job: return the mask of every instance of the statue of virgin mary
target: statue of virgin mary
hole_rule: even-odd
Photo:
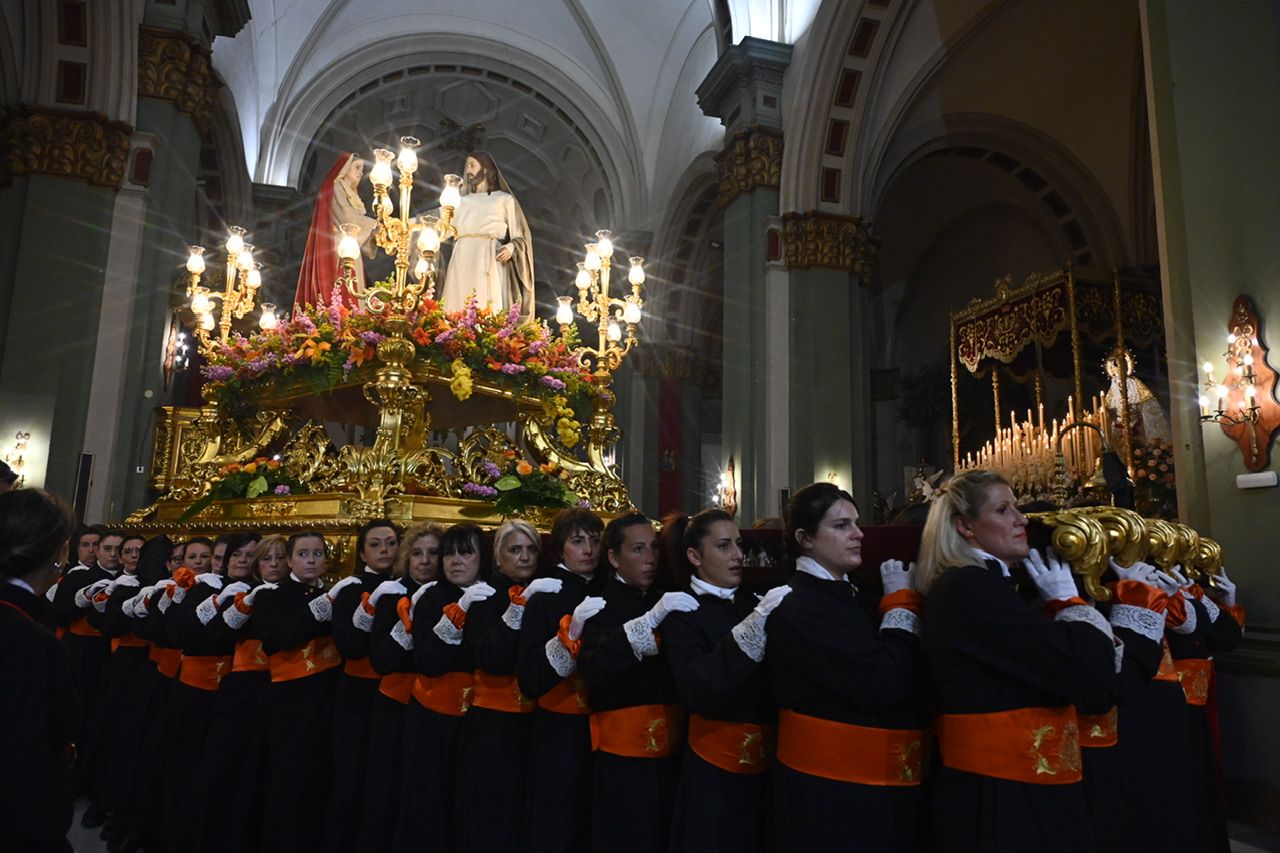
[[[366,257],[373,258],[376,248],[373,238],[377,225],[376,220],[369,216],[359,193],[359,186],[364,170],[364,161],[352,153],[342,151],[322,182],[313,215],[295,296],[295,306],[308,305],[329,306],[334,284],[341,270],[336,250],[342,224],[352,224],[358,228],[357,238]],[[363,289],[365,281],[363,263],[355,263],[355,272],[359,287]],[[340,297],[349,307],[356,302],[350,293],[343,292]]]

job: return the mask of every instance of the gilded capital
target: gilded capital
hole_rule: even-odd
[[[93,185],[118,189],[123,181],[130,145],[131,128],[127,124],[111,121],[99,113],[72,112],[24,106],[11,113],[1,133],[4,154],[3,165],[4,177],[39,174],[82,179]]]
[[[719,204],[728,205],[740,196],[760,187],[776,189],[780,186],[783,140],[782,135],[774,131],[753,127],[735,134],[724,148],[715,158],[720,185]]]
[[[864,286],[868,286],[873,282],[875,257],[880,244],[880,238],[870,234],[869,224],[857,216],[846,216],[810,211],[803,213],[787,213],[782,216],[785,247],[785,258],[788,268],[819,267],[847,270],[857,275]]]
[[[190,115],[199,127],[206,127],[211,118],[220,84],[211,66],[211,52],[186,33],[142,26],[139,32],[138,96],[172,101],[180,112]]]

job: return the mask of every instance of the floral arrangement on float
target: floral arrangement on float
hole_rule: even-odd
[[[506,517],[517,517],[525,515],[533,508],[554,510],[589,505],[568,487],[569,472],[554,463],[544,463],[536,466],[524,459],[519,458],[514,450],[506,450],[501,457],[502,465],[491,460],[483,462],[479,468],[484,478],[464,484],[461,491],[468,496],[493,502],[495,511]]]
[[[561,412],[556,426],[560,437],[569,448],[577,443],[581,417],[591,410],[591,374],[582,367],[574,351],[578,344],[574,326],[555,339],[544,321],[521,319],[519,305],[499,314],[478,306],[473,298],[462,311],[446,312],[436,300],[424,298],[407,317],[410,327],[407,335],[415,345],[415,359],[449,380],[450,392],[460,401],[470,398],[475,381],[540,400]],[[376,360],[377,345],[389,334],[385,315],[342,304],[338,287],[332,304],[327,307],[300,306],[287,321],[249,335],[233,333],[214,347],[203,368],[205,396],[236,420],[251,416],[257,401],[286,386],[302,384],[315,393],[328,393],[351,379],[352,371]]]
[[[233,463],[223,466],[218,472],[220,479],[214,482],[206,494],[191,504],[177,521],[184,522],[194,517],[215,501],[275,495],[282,496],[305,493],[308,489],[287,473],[278,458],[258,457],[246,463]]]

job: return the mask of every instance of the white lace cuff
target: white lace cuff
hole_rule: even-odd
[[[313,616],[317,622],[326,622],[332,620],[332,602],[327,594],[320,594],[312,598],[308,605]]]
[[[1114,627],[1129,629],[1158,643],[1162,640],[1164,629],[1164,614],[1133,605],[1116,604],[1112,606],[1110,622]]]
[[[566,678],[576,670],[576,661],[560,641],[558,636],[552,636],[544,646],[547,661],[554,671],[562,678]]]
[[[1084,622],[1094,627],[1114,642],[1114,635],[1110,625],[1100,612],[1091,606],[1083,605],[1074,605],[1063,608],[1056,615],[1054,620],[1072,622]]]
[[[171,589],[171,593],[170,597],[173,604],[180,604],[185,597],[187,591],[185,587],[175,585]]]
[[[233,604],[227,608],[222,612],[222,618],[226,625],[233,630],[240,630],[243,626],[250,619],[251,614],[245,613]]]
[[[86,594],[87,586],[80,589],[75,593],[74,602],[76,607],[82,609],[86,609],[92,605],[92,601]]]
[[[1172,632],[1182,635],[1189,635],[1195,632],[1197,625],[1197,615],[1196,610],[1191,601],[1187,599],[1185,608],[1186,618],[1183,624],[1179,626],[1171,628]]]
[[[167,594],[165,590],[158,590],[159,594],[159,599],[157,603],[157,607],[162,614],[166,612],[169,607],[176,602],[174,598]]]
[[[880,625],[880,630],[893,629],[907,631],[918,637],[921,633],[920,620],[917,614],[905,608],[892,608],[883,615]]]
[[[1199,600],[1205,608],[1212,624],[1216,622],[1220,614],[1220,607],[1206,595]]]
[[[1117,639],[1114,653],[1114,670],[1118,675],[1122,669],[1125,645],[1123,641]]]
[[[519,605],[512,602],[504,612],[502,618],[503,623],[508,627],[515,631],[521,630],[524,609],[524,605]]]
[[[362,603],[357,605],[352,615],[352,623],[356,629],[366,633],[371,633],[375,617],[367,612]]]
[[[624,632],[637,660],[658,654],[659,650],[655,636],[649,625],[648,614],[644,614],[623,624]]]
[[[211,596],[202,601],[196,608],[196,613],[202,625],[208,625],[211,620],[218,614],[215,597]]]
[[[766,617],[761,616],[754,610],[731,629],[731,633],[738,647],[752,660],[757,663],[761,662],[764,657],[767,638],[765,628]]]
[[[463,629],[456,627],[447,615],[442,615],[440,619],[433,628],[434,634],[447,644],[452,645],[460,645],[463,637]]]
[[[399,645],[406,651],[411,651],[414,647],[413,636],[405,627],[403,621],[397,621],[391,631],[391,636],[395,642]]]

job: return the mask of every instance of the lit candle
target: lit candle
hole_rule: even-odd
[[[1208,416],[1210,414],[1209,405],[1210,401],[1208,396],[1202,393],[1199,397],[1200,413],[1202,417]]]
[[[556,322],[563,326],[573,324],[573,314],[571,304],[572,296],[557,296],[558,305],[556,315]]]
[[[440,202],[441,206],[446,208],[455,209],[460,205],[461,195],[460,189],[462,180],[457,174],[446,174],[443,179],[444,185],[440,197]]]
[[[629,258],[630,268],[628,277],[629,281],[632,285],[642,285],[645,280],[645,273],[643,267],[643,258],[639,256],[633,256]]]
[[[360,248],[357,236],[359,230],[358,226],[348,223],[344,223],[338,227],[343,232],[337,247],[337,256],[343,260],[354,260],[359,256]]]
[[[1228,394],[1228,390],[1226,384],[1220,384],[1216,386],[1217,402],[1217,411],[1220,412],[1224,411],[1225,407],[1225,401]]]

